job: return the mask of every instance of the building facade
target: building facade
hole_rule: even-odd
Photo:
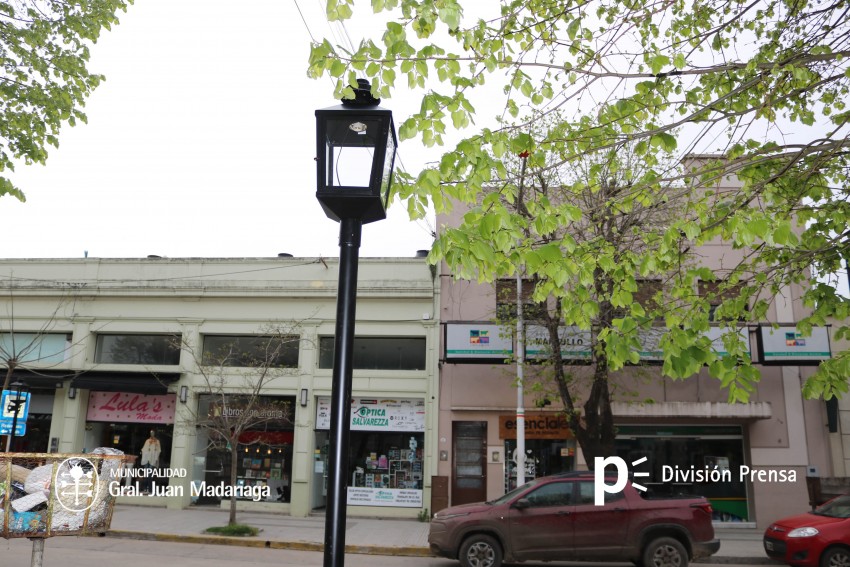
[[[805,400],[800,389],[817,364],[831,355],[828,328],[816,328],[811,337],[802,338],[794,325],[808,313],[800,300],[803,289],[792,285],[773,298],[767,320],[739,328],[762,375],[747,403],[728,403],[728,395],[706,369],[691,378],[675,381],[661,377],[660,353],[641,352],[641,362],[612,376],[617,455],[632,463],[646,457],[641,469],[649,472],[656,489],[703,494],[712,501],[716,522],[763,528],[776,518],[808,509],[807,475],[827,475],[845,465],[833,461],[847,442],[843,435],[828,436],[826,404],[821,400]],[[515,328],[499,317],[500,309],[516,302],[515,279],[483,284],[455,278],[444,264],[441,271],[440,318],[443,325],[440,370],[438,477],[434,482],[436,507],[497,498],[516,484],[517,367],[513,359],[518,347]],[[543,377],[539,344],[544,332],[531,321],[526,328],[523,409],[525,413],[526,478],[588,468],[583,455],[565,421],[559,394]],[[562,353],[577,381],[582,379],[582,350],[589,342],[579,329],[562,328]],[[742,253],[718,241],[694,252],[715,271],[735,263]],[[699,481],[693,471],[720,471],[725,476]],[[438,226],[457,225],[460,211],[438,219]],[[840,414],[846,428],[846,402]]]
[[[230,484],[231,451],[214,442],[215,432],[202,426],[211,415],[238,415],[257,380],[257,359],[265,338],[279,334],[287,338],[258,392],[251,411],[260,418],[238,438],[236,483],[241,488],[240,509],[271,509],[302,517],[325,506],[338,260],[282,257],[249,259],[97,259],[0,261],[6,310],[0,316],[2,351],[14,353],[19,363],[13,377],[27,386],[33,398],[25,436],[15,438],[14,451],[77,453],[108,445],[136,457],[135,469],[151,464],[158,470],[157,487],[141,482],[147,494],[134,493],[135,479],[126,479],[123,496],[134,503],[175,507],[220,502],[223,493],[207,488]],[[438,300],[434,274],[423,258],[395,259],[360,259],[355,340],[349,505],[354,514],[415,517],[430,505],[430,479],[435,473],[438,326],[436,320]],[[223,350],[233,354],[226,363],[209,361]]]

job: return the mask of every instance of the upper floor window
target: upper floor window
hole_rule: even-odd
[[[725,282],[721,281],[710,282],[708,281],[698,281],[698,293],[701,298],[705,298],[709,304],[709,320],[714,321],[718,320],[717,313],[718,308],[725,302],[738,299],[743,288],[743,284],[739,284],[734,286],[729,286],[724,288]],[[737,319],[741,321],[746,321],[746,315],[742,314]],[[745,312],[749,310],[749,306],[746,303],[742,306]]]
[[[660,294],[663,290],[663,284],[660,280],[638,279],[635,281],[637,288],[632,294],[632,302],[640,305],[648,315],[654,311],[656,320],[663,320],[663,316],[657,311],[663,306],[659,302]],[[631,314],[631,307],[622,307],[614,309],[614,318],[624,318]]]
[[[300,339],[299,335],[255,336],[209,335],[204,337],[203,348],[203,363],[231,367],[257,367],[294,368],[298,367]]]
[[[57,364],[65,361],[70,355],[71,335],[63,333],[0,333],[0,363],[5,363],[13,359],[20,364]]]
[[[513,279],[500,279],[495,281],[496,301],[496,315],[498,320],[503,321],[514,319],[517,317],[517,283],[515,278]],[[523,279],[521,293],[524,319],[533,320],[542,318],[544,304],[534,302],[532,298],[535,286],[534,281],[527,279]]]
[[[181,336],[177,334],[99,334],[96,339],[95,362],[109,364],[179,365],[181,342]]]
[[[426,341],[424,337],[355,337],[353,347],[353,369],[382,370],[424,370],[426,362]],[[333,368],[334,348],[334,337],[320,337],[319,368]]]

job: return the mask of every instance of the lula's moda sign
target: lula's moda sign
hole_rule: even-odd
[[[112,421],[126,423],[172,424],[174,422],[176,394],[156,395],[146,395],[130,393],[110,392],[90,392],[87,416],[87,421]]]

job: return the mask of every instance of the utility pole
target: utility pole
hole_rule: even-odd
[[[522,271],[517,270],[516,285],[517,325],[517,400],[516,421],[517,453],[516,462],[516,476],[517,488],[525,483],[525,421],[524,398],[524,353],[525,349],[524,330],[524,318],[522,296]]]

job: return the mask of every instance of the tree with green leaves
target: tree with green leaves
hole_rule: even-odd
[[[87,68],[90,55],[90,46],[96,42],[102,31],[118,23],[118,10],[125,11],[132,0],[88,0],[80,2],[69,2],[53,0],[11,0],[0,3],[0,196],[10,194],[23,201],[24,194],[7,175],[14,170],[15,161],[22,159],[25,164],[45,163],[48,155],[47,146],[58,147],[58,134],[63,122],[74,126],[77,121],[87,121],[82,109],[88,95],[105,79],[102,75],[92,74]]]
[[[313,43],[308,74],[335,78],[337,97],[350,97],[358,76],[370,79],[374,95],[389,99],[403,84],[423,97],[419,111],[400,122],[400,140],[420,139],[425,146],[441,145],[449,129],[473,131],[422,171],[397,174],[396,198],[405,201],[412,217],[422,216],[430,205],[440,214],[459,204],[474,208],[477,219],[460,227],[465,234],[442,232],[431,253],[433,262],[444,258],[457,276],[488,281],[515,273],[521,267],[538,279],[537,298],[563,297],[564,319],[588,329],[609,302],[615,308],[633,293],[634,278],[671,271],[664,294],[678,306],[664,313],[663,373],[675,379],[690,376],[704,366],[729,389],[731,401],[745,401],[759,374],[741,361],[731,323],[738,320],[765,321],[771,299],[791,284],[802,284],[809,315],[796,323],[803,332],[830,319],[846,321],[850,303],[814,276],[836,272],[848,254],[850,111],[845,105],[850,85],[850,3],[837,0],[818,3],[794,0],[669,2],[504,0],[497,4],[463,6],[456,0],[373,0],[372,8],[387,20],[379,38],[367,37],[351,51],[325,41]],[[504,214],[486,190],[494,185],[518,186],[517,175],[506,168],[506,157],[528,154],[528,163],[542,171],[571,168],[586,160],[604,165],[606,154],[627,147],[645,167],[629,176],[628,200],[607,201],[602,210],[613,214],[621,206],[651,207],[669,187],[680,187],[693,196],[665,226],[645,236],[651,252],[625,266],[634,273],[617,277],[604,294],[589,294],[600,273],[609,278],[625,268],[605,246],[584,250],[561,235],[593,224],[598,211],[581,210],[565,201],[542,201],[534,207],[536,237],[557,239],[543,246],[532,246],[513,216]],[[829,398],[847,391],[850,355],[840,352],[804,384],[806,396]],[[719,239],[741,252],[741,261],[719,273],[697,264],[678,266],[682,252]],[[611,321],[619,328],[601,340],[612,369],[631,362],[640,314]],[[715,315],[730,323],[729,353],[719,357],[706,341],[711,295],[721,300]],[[353,16],[353,0],[328,0],[327,15],[333,21]],[[499,119],[475,129],[476,105],[498,103]],[[711,294],[696,298],[695,288],[699,281],[713,282]],[[598,170],[588,185],[604,192],[605,182]],[[735,190],[717,191],[728,179],[736,179]],[[850,328],[841,323],[837,336],[850,337]],[[682,163],[682,168],[664,168],[670,162]]]

